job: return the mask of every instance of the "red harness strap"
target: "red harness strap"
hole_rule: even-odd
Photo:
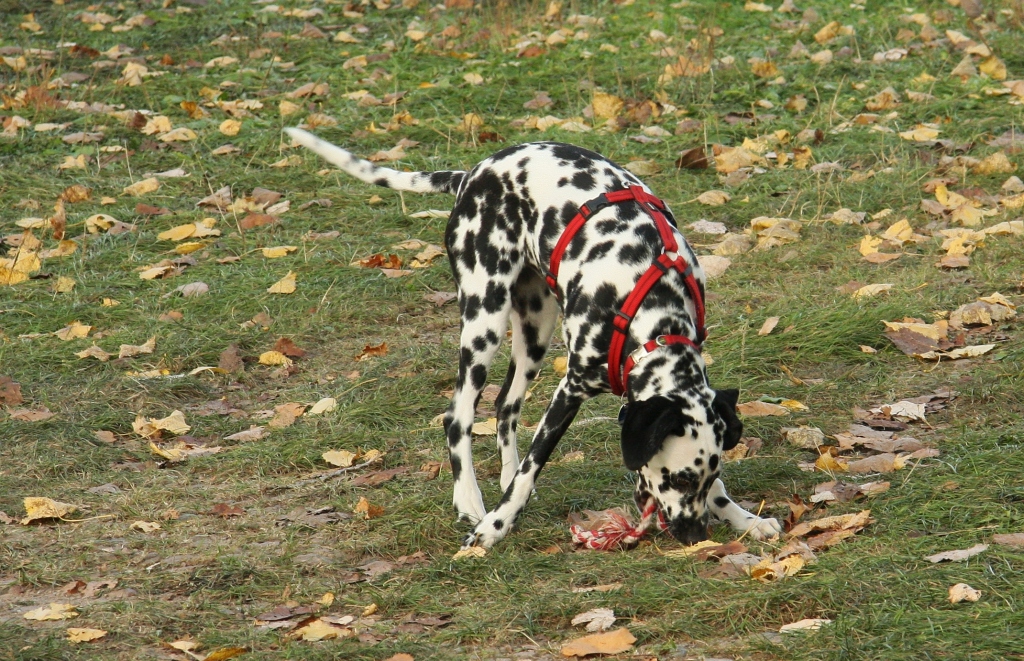
[[[549,286],[557,292],[557,276],[560,262],[571,241],[589,217],[610,204],[634,201],[653,219],[663,242],[664,250],[640,278],[613,320],[613,332],[608,354],[608,374],[612,392],[617,395],[624,394],[629,372],[639,359],[659,347],[674,344],[687,344],[698,350],[706,335],[704,301],[691,267],[677,252],[678,246],[671,224],[665,215],[666,208],[663,202],[639,186],[631,186],[625,189],[602,194],[582,205],[578,213],[565,228],[551,255],[550,266],[546,279]],[[673,269],[679,272],[695,305],[697,341],[681,335],[662,336],[643,344],[644,354],[636,359],[631,355],[623,366],[622,356],[628,335],[628,327],[647,294],[662,276]]]

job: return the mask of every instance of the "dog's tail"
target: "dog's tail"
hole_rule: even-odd
[[[357,157],[345,150],[321,139],[306,131],[295,128],[286,128],[285,131],[297,142],[313,151],[338,168],[364,182],[403,191],[423,193],[433,192],[454,194],[458,192],[468,174],[464,171],[404,172],[378,166],[371,162]]]

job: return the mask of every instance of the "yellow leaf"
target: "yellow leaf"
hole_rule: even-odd
[[[47,259],[68,256],[75,253],[78,246],[75,241],[68,239],[64,239],[59,242],[57,247],[41,251],[37,255],[42,259]]]
[[[73,604],[50,603],[49,607],[41,607],[25,613],[23,616],[25,619],[41,621],[71,619],[79,615]]]
[[[971,170],[976,174],[1008,174],[1016,171],[1016,165],[1010,161],[1004,151],[998,151],[984,158],[976,165]]]
[[[559,356],[554,358],[552,366],[555,373],[560,378],[565,376],[567,372],[567,357],[563,356]]]
[[[238,134],[243,124],[239,121],[234,119],[226,119],[219,125],[218,130],[223,134],[227,136],[234,136]]]
[[[980,72],[995,80],[1002,81],[1007,78],[1007,69],[1005,64],[999,57],[992,55],[981,62],[978,68]]]
[[[883,241],[883,239],[869,235],[865,235],[862,239],[859,245],[859,251],[862,255],[866,256],[870,254],[878,252],[878,247]]]
[[[259,356],[259,363],[270,366],[288,366],[292,365],[292,360],[280,352],[271,350],[263,353]]]
[[[297,246],[281,246],[277,247],[265,247],[261,249],[264,256],[268,258],[279,258],[297,250]]]
[[[595,92],[592,101],[592,107],[595,117],[603,119],[612,119],[616,118],[624,107],[624,101],[619,97],[614,95],[601,92]]]
[[[106,636],[108,632],[103,630],[88,628],[67,628],[67,639],[73,643],[93,641]]]
[[[461,560],[469,558],[475,558],[484,557],[487,552],[486,548],[479,546],[474,546],[461,549],[453,555],[452,560]]]
[[[26,516],[20,522],[23,526],[35,521],[49,519],[62,519],[79,509],[76,505],[57,501],[44,497],[25,497],[23,501],[26,512]]]
[[[790,415],[790,409],[780,405],[767,402],[757,401],[742,403],[736,406],[737,412],[746,417],[779,416]]]
[[[497,434],[497,418],[488,418],[486,421],[474,423],[471,430],[471,434],[479,436],[492,436]]]
[[[934,140],[938,137],[939,131],[933,128],[920,125],[909,131],[900,132],[899,135],[904,140],[920,142],[926,142]]]
[[[160,233],[157,236],[158,240],[167,241],[180,241],[190,237],[195,233],[196,227],[194,223],[187,223],[189,224],[180,225]]]
[[[77,282],[73,279],[65,276],[59,276],[53,287],[53,291],[56,293],[66,293],[71,292],[74,288]]]
[[[53,333],[61,340],[66,341],[87,337],[93,327],[89,325],[85,325],[75,321],[67,326]]]
[[[186,433],[192,428],[185,421],[183,413],[179,410],[175,410],[172,414],[164,418],[151,420],[150,424],[156,429],[168,431],[176,435],[181,435]],[[155,341],[155,337],[151,341]]]
[[[130,528],[145,533],[149,533],[161,529],[162,525],[156,522],[136,521],[130,525]]]
[[[709,190],[699,195],[696,199],[702,204],[712,206],[720,206],[730,201],[731,197],[728,193],[718,190]]]
[[[861,287],[853,293],[853,297],[857,299],[874,296],[889,291],[894,286],[888,282],[884,284],[872,284]]]
[[[158,140],[159,140],[165,143],[191,141],[196,139],[197,135],[192,129],[185,127],[178,128],[158,136]]]
[[[901,219],[886,229],[883,235],[884,238],[892,241],[904,242],[910,240],[913,235],[913,230],[907,219]]]
[[[480,74],[471,72],[464,74],[463,78],[468,84],[475,85],[480,85],[484,83],[484,78]]]
[[[773,62],[756,58],[752,58],[751,69],[756,76],[764,78],[771,78],[779,75],[779,69]]]
[[[301,110],[301,106],[292,102],[285,100],[281,100],[279,103],[279,113],[282,118],[296,113]]]
[[[335,410],[338,401],[334,398],[328,397],[321,399],[312,406],[306,414],[307,416],[318,415]]]
[[[328,623],[319,618],[296,630],[290,635],[301,640],[314,642],[319,641],[347,637],[355,634],[352,629],[335,626]]]
[[[90,233],[95,234],[107,229],[117,222],[118,220],[106,214],[95,214],[85,219],[85,224],[86,230]]]
[[[160,133],[166,133],[172,131],[172,125],[170,120],[168,117],[161,115],[157,115],[148,120],[142,129],[142,132],[147,135],[152,135]]]
[[[296,292],[296,276],[294,272],[289,271],[287,275],[266,290],[268,293],[277,294],[290,294]]]
[[[566,657],[584,657],[594,654],[610,655],[622,653],[631,650],[636,639],[625,626],[615,630],[586,636],[572,641],[561,648],[561,654]]]
[[[981,591],[973,588],[965,583],[959,583],[949,587],[949,601],[954,604],[964,601],[975,602],[979,600],[981,596]]]
[[[337,450],[335,451],[329,451],[322,454],[322,458],[328,463],[334,466],[345,468],[352,466],[357,455],[358,454],[345,450]]]
[[[122,194],[133,196],[139,196],[153,192],[160,188],[160,183],[158,179],[154,177],[150,177],[129,186],[125,187]]]
[[[227,661],[227,660],[246,653],[249,651],[247,647],[224,647],[212,651],[203,658],[202,661]]]
[[[838,460],[829,453],[825,452],[818,457],[814,464],[816,468],[824,472],[845,472],[848,468],[847,464]]]
[[[202,248],[206,245],[202,242],[186,242],[175,247],[175,253],[183,255],[189,254]]]

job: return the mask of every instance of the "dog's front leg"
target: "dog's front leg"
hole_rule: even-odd
[[[504,493],[497,507],[486,515],[464,541],[463,548],[474,546],[490,547],[505,537],[524,508],[534,487],[538,473],[546,463],[551,453],[574,418],[585,397],[578,393],[572,393],[567,385],[567,380],[563,377],[538,427],[529,450],[520,465],[511,483]]]
[[[716,479],[708,493],[707,501],[710,511],[716,518],[729,524],[738,533],[749,533],[752,539],[760,540],[779,536],[783,530],[776,518],[763,518],[749,512],[738,505],[728,496],[722,479]]]

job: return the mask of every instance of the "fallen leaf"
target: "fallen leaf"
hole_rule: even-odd
[[[353,358],[358,361],[364,361],[372,358],[385,356],[388,352],[388,347],[387,342],[383,342],[377,346],[371,345],[365,345],[363,351]]]
[[[316,402],[306,413],[307,416],[314,416],[333,411],[337,406],[337,399],[330,397],[323,398]]]
[[[71,619],[79,616],[75,606],[71,604],[51,603],[47,606],[38,608],[27,612],[23,615],[24,619],[40,621],[60,620]]]
[[[284,277],[267,289],[267,293],[278,294],[290,294],[296,292],[296,274],[290,270]]]
[[[161,529],[162,525],[156,522],[136,521],[130,525],[130,528],[145,533],[149,533]]]
[[[129,186],[125,187],[122,194],[133,196],[139,196],[153,192],[160,188],[160,181],[154,177],[150,177]]]
[[[774,329],[777,325],[780,320],[780,317],[774,316],[766,319],[761,328],[759,329],[758,334],[760,336],[764,336],[770,334]]]
[[[989,548],[989,544],[978,544],[967,549],[948,551],[936,554],[923,558],[933,563],[947,562],[962,562],[983,552]]]
[[[104,630],[88,628],[77,628],[73,627],[67,629],[67,640],[72,643],[87,642],[99,639],[107,635],[108,632]]]
[[[1006,546],[1013,548],[1024,548],[1024,533],[1013,533],[1009,534],[997,534],[993,536],[993,543]]]
[[[784,406],[767,402],[757,401],[738,404],[736,408],[737,412],[748,417],[777,416],[790,415],[790,410]]]
[[[608,655],[617,654],[631,650],[636,639],[626,627],[621,627],[613,631],[586,636],[572,641],[561,648],[561,654],[566,657],[583,657],[594,654]]]
[[[23,500],[27,516],[20,520],[21,525],[28,525],[34,522],[49,519],[62,519],[79,509],[76,505],[57,501],[43,497],[27,497]]]
[[[338,450],[336,451],[330,451],[322,453],[322,458],[328,463],[334,466],[343,468],[352,466],[357,456],[357,453],[345,450]]]
[[[832,622],[830,619],[818,618],[807,618],[796,622],[784,625],[779,630],[780,633],[796,633],[804,631],[817,631],[823,626]]]
[[[980,598],[982,593],[965,583],[959,583],[950,587],[948,591],[949,595],[949,601],[954,604],[964,601],[977,602]]]
[[[384,514],[385,509],[381,506],[371,504],[365,497],[361,497],[352,511],[356,514],[367,520],[379,517]]]
[[[606,631],[614,624],[616,617],[612,609],[606,608],[596,608],[591,610],[577,615],[571,620],[571,625],[576,626],[582,624],[586,624],[586,630],[592,632]]]
[[[712,206],[720,206],[730,201],[731,197],[728,193],[718,190],[709,190],[699,195],[696,199],[702,204]]]

